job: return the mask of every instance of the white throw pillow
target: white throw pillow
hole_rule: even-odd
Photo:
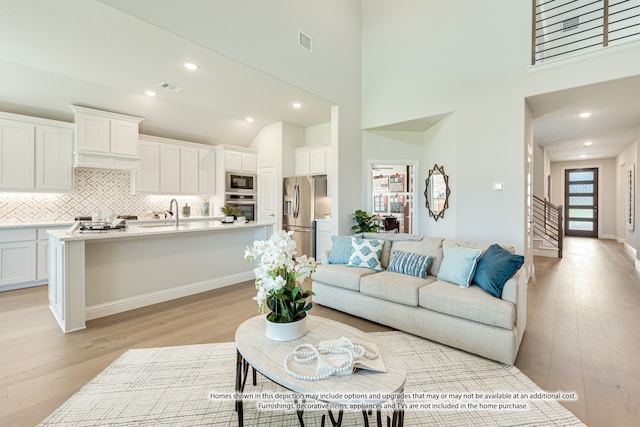
[[[360,267],[369,268],[378,271],[382,271],[380,260],[381,257],[384,240],[372,239],[364,239],[352,236],[352,251],[347,266],[354,267]]]

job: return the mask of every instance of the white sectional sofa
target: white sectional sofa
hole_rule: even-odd
[[[526,292],[528,278],[524,268],[513,267],[515,274],[506,281],[499,297],[491,295],[474,283],[465,288],[438,278],[445,257],[449,254],[459,253],[462,248],[474,248],[484,256],[490,245],[439,238],[400,234],[365,233],[361,238],[382,241],[382,250],[379,255],[382,271],[366,268],[347,266],[345,253],[340,260],[338,240],[346,236],[335,236],[329,263],[319,265],[317,270],[312,276],[313,302],[332,308],[507,364],[514,363],[525,328],[526,320]],[[393,256],[399,256],[402,252],[433,257],[425,278],[386,270]],[[480,274],[480,263],[484,262],[483,270],[494,267],[479,257],[477,274]],[[502,246],[499,250],[506,249],[512,253],[514,249]],[[447,270],[451,269],[452,261],[447,260]]]

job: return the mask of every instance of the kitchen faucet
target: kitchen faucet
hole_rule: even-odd
[[[179,226],[179,208],[177,200],[174,197],[170,202],[169,213],[170,211],[173,215],[173,212],[175,212],[175,223],[177,229]],[[172,211],[172,208],[174,204],[175,202],[175,211]]]

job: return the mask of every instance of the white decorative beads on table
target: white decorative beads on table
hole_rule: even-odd
[[[354,370],[354,362],[359,359],[366,358],[364,359],[374,360],[380,357],[379,352],[375,349],[363,343],[355,342],[346,337],[342,337],[338,340],[330,342],[338,344],[335,346],[319,346],[317,348],[310,344],[303,344],[296,347],[291,354],[288,355],[284,362],[284,368],[287,373],[294,378],[306,381],[318,381],[327,379],[332,375],[337,375]],[[323,373],[313,376],[301,375],[293,371],[289,368],[289,360],[302,364],[306,364],[317,360],[321,366],[318,371]],[[349,358],[336,366],[332,365],[321,356],[324,354],[346,354]],[[310,351],[303,351],[305,349]]]

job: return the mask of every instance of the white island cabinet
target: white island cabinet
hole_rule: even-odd
[[[68,234],[64,231],[49,232],[50,261],[49,292],[50,308],[63,331],[68,332],[84,329],[89,320],[218,288],[253,279],[253,264],[244,262],[244,250],[256,240],[264,240],[272,234],[272,225],[256,223],[242,224],[223,224],[218,221],[202,221],[195,223],[186,223],[178,228],[172,225],[163,227],[130,226],[126,231],[114,231],[106,233]]]

